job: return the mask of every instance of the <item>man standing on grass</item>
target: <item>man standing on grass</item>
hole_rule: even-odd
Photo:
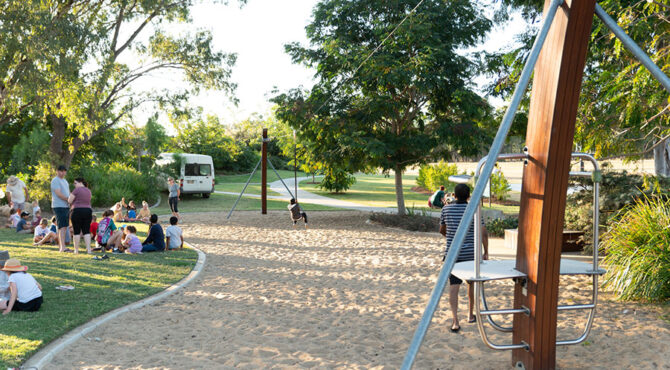
[[[470,196],[470,188],[465,184],[458,184],[455,188],[455,193],[456,201],[444,207],[441,212],[439,232],[447,238],[445,256],[451,246],[455,234],[463,216],[468,203],[467,201]],[[452,332],[458,332],[460,328],[458,317],[458,294],[462,280],[450,274],[449,301],[453,319],[451,329]],[[458,254],[457,262],[470,261],[474,260],[475,247],[474,226],[472,223],[468,230],[462,246]],[[471,283],[468,290],[469,306],[469,317],[468,322],[473,323],[476,319],[473,314],[474,300],[474,295],[473,286]],[[483,260],[488,260],[488,235],[482,217],[481,221],[482,241],[484,248]]]
[[[56,217],[56,221],[58,229],[58,236],[59,252],[69,252],[70,250],[65,248],[66,229],[69,227],[69,209],[68,198],[70,194],[69,185],[66,179],[64,178],[67,172],[67,168],[63,165],[57,167],[57,176],[52,179],[51,184],[52,201],[51,205]]]
[[[26,186],[24,182],[15,176],[11,175],[7,180],[6,194],[8,203],[11,208],[16,209],[25,210],[25,203],[29,201],[29,194]]]

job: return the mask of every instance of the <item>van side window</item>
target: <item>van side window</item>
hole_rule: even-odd
[[[184,168],[185,176],[210,176],[212,172],[211,169],[211,165],[207,164],[187,163]]]

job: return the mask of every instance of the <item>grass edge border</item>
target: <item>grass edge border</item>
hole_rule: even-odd
[[[125,313],[138,309],[162,299],[166,298],[192,282],[203,270],[206,260],[206,254],[192,244],[185,242],[188,247],[194,250],[198,253],[198,259],[190,273],[178,282],[155,294],[130,304],[115,309],[91,320],[90,321],[75,328],[56,339],[30,357],[20,368],[40,369],[43,368],[49,364],[57,354],[76,341],[105,323]]]

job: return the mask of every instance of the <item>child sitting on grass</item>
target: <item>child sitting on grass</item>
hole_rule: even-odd
[[[22,234],[32,234],[34,230],[30,223],[30,214],[26,212],[22,212],[21,215],[21,220],[17,223],[16,228],[16,232]]]
[[[129,222],[133,222],[137,220],[137,215],[135,203],[132,199],[128,204],[127,209],[127,217],[125,217],[125,221]]]
[[[4,267],[1,270],[7,274],[11,293],[10,300],[0,300],[0,307],[3,311],[3,315],[7,315],[12,311],[35,311],[39,310],[43,302],[41,285],[36,281],[32,275],[26,272],[28,268],[27,266],[22,266],[17,259],[10,258],[4,263]]]
[[[45,219],[42,219],[39,225],[35,227],[34,236],[34,245],[42,245],[49,242],[54,243],[57,241],[57,234],[53,232],[49,229],[49,221]]]
[[[145,201],[142,202],[142,207],[139,212],[138,218],[138,222],[139,221],[149,224],[150,222],[151,211],[150,211],[148,203]]]
[[[7,222],[5,226],[8,228],[16,228],[16,226],[20,220],[21,218],[20,213],[21,215],[21,210],[18,208],[14,209],[13,207],[10,212],[10,216],[8,217]]]
[[[42,219],[41,214],[41,210],[38,209],[33,215],[32,224],[33,228],[34,228],[41,224]]]
[[[131,254],[141,254],[142,248],[142,243],[136,235],[137,230],[135,226],[130,225],[125,228],[125,234],[126,236],[123,241],[121,246],[119,247],[119,251]]]
[[[169,221],[171,225],[167,227],[165,231],[166,238],[166,242],[167,250],[178,249],[183,249],[183,237],[181,228],[177,226],[178,218],[174,216],[172,216]]]
[[[291,217],[293,221],[293,226],[295,230],[295,227],[296,229],[297,223],[300,219],[303,219],[305,224],[305,229],[309,228],[308,227],[308,224],[307,217],[306,213],[302,211],[300,207],[294,198],[293,197],[290,201],[290,205],[288,207],[291,213]]]

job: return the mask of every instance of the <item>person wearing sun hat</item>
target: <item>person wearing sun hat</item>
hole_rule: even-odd
[[[0,272],[0,300],[9,300],[11,296],[9,286],[8,276],[4,273]],[[4,267],[4,263],[10,258],[8,251],[0,251],[0,268]]]
[[[34,278],[31,274],[27,273],[28,267],[21,265],[20,261],[14,258],[10,258],[5,261],[4,266],[1,270],[7,274],[11,293],[10,300],[0,300],[0,307],[3,311],[3,315],[9,314],[12,311],[35,311],[39,310],[43,302],[42,291],[42,287]]]

